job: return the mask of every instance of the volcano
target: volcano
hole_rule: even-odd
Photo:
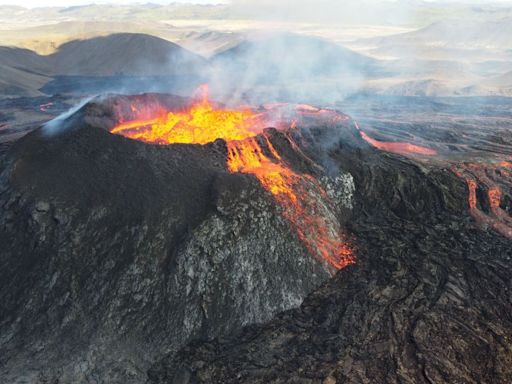
[[[299,305],[303,298],[340,268],[353,262],[353,254],[340,222],[350,216],[354,185],[350,174],[339,172],[329,178],[300,148],[290,132],[266,127],[260,113],[245,110],[231,111],[173,96],[149,94],[140,96],[115,96],[93,100],[71,115],[42,127],[14,144],[5,156],[2,174],[2,222],[1,243],[10,245],[2,249],[2,338],[3,377],[10,381],[21,377],[30,381],[42,377],[72,382],[98,376],[116,382],[139,382],[158,355],[177,350],[190,340],[226,334],[246,324],[266,321],[279,312]],[[177,136],[166,134],[152,138],[148,126],[162,129],[180,116],[183,121],[170,127]],[[186,135],[191,125],[220,129],[208,137]],[[313,112],[299,110],[298,114],[309,120]]]
[[[446,142],[413,138],[396,140],[368,129],[338,110],[299,104],[270,103],[259,106],[232,106],[210,101],[205,86],[194,99],[160,94],[100,96],[3,148],[0,181],[0,244],[8,244],[0,249],[0,377],[7,382],[231,383],[306,382],[317,383],[358,382],[511,382],[512,374],[510,277],[512,253],[509,234],[511,211],[509,159],[488,156],[466,161],[448,151]]]

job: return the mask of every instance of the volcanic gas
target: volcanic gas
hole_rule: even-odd
[[[118,116],[119,124],[111,129],[112,133],[148,143],[161,144],[207,144],[219,139],[225,140],[228,154],[226,160],[228,170],[232,173],[243,173],[253,175],[272,196],[281,208],[283,216],[289,223],[310,253],[337,269],[341,269],[354,262],[353,250],[337,219],[333,214],[330,200],[322,185],[312,175],[296,172],[276,150],[264,128],[274,126],[283,129],[293,129],[304,119],[320,116],[326,121],[334,122],[346,119],[346,117],[334,111],[302,105],[292,106],[285,104],[267,104],[259,112],[247,107],[235,109],[214,106],[208,97],[208,86],[203,86],[200,90],[200,98],[189,107],[179,111],[168,111],[160,107],[142,105],[131,105],[130,110],[136,118],[125,120],[123,116]],[[292,147],[297,147],[290,135],[286,135]]]

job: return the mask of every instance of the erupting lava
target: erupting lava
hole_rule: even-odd
[[[227,141],[244,139],[255,136],[264,128],[261,116],[248,109],[235,111],[222,109],[215,109],[208,100],[208,88],[204,85],[201,89],[202,98],[187,111],[175,112],[167,112],[161,109],[157,110],[157,116],[149,117],[151,111],[143,110],[143,119],[124,122],[113,128],[110,132],[149,143],[170,144],[175,143],[193,144],[205,144],[222,138]],[[136,106],[132,106],[132,112],[141,116]]]
[[[340,269],[354,262],[353,253],[334,214],[327,195],[318,181],[309,175],[296,173],[286,164],[263,130],[271,119],[264,113],[257,113],[248,108],[237,110],[215,108],[208,100],[208,90],[205,85],[202,89],[202,99],[187,110],[179,112],[170,112],[159,110],[156,116],[151,116],[145,111],[141,119],[121,122],[110,132],[149,143],[168,144],[178,143],[205,144],[220,139],[225,139],[228,148],[227,164],[228,170],[233,173],[239,172],[254,175],[265,189],[270,192],[282,209],[283,214],[310,252],[324,260],[336,269]],[[313,107],[299,106],[296,111],[300,114],[324,114],[338,120],[346,118],[330,110],[320,110]],[[273,105],[265,109],[274,109]]]

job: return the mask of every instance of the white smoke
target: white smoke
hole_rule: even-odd
[[[52,136],[61,132],[65,127],[65,121],[72,116],[96,96],[93,96],[82,99],[79,103],[60,115],[55,118],[44,124],[42,128],[43,134],[48,136]]]

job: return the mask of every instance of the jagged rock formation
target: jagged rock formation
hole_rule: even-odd
[[[38,129],[14,144],[4,156],[0,180],[0,300],[0,382],[139,383],[146,380],[147,369],[161,355],[174,352],[193,338],[209,338],[230,333],[246,324],[268,321],[279,312],[299,305],[304,297],[332,275],[333,269],[311,255],[280,213],[273,199],[251,175],[229,174],[226,168],[226,146],[222,140],[206,145],[150,145],[110,134],[105,128],[112,124],[112,110],[109,100],[91,103],[58,124]],[[350,210],[352,189],[349,174],[340,173],[322,181],[341,191],[338,215]],[[275,129],[268,134],[275,146],[302,170],[309,166]]]
[[[330,160],[353,175],[357,186],[354,213],[349,224],[358,246],[358,262],[339,273],[307,298],[299,308],[284,312],[267,324],[250,326],[229,337],[191,343],[176,355],[164,358],[149,370],[149,383],[452,383],[508,383],[512,381],[512,303],[511,294],[512,250],[509,240],[494,232],[477,229],[467,212],[467,186],[448,169],[432,167],[393,155],[349,150],[341,144],[330,150]]]

